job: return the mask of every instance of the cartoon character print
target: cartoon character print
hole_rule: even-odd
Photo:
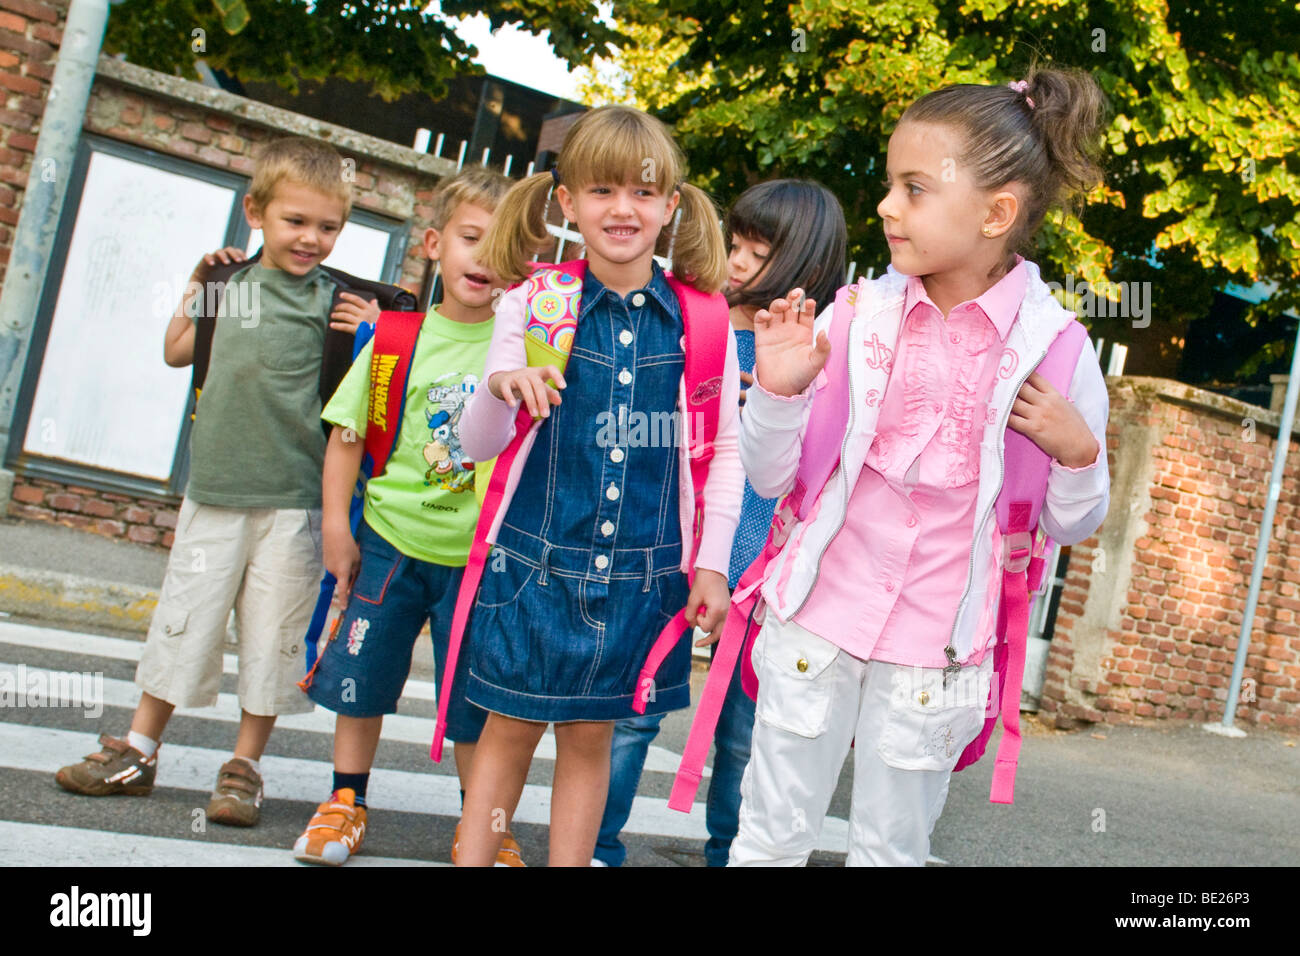
[[[461,447],[459,435],[459,425],[466,400],[478,384],[478,377],[472,374],[455,373],[438,378],[427,391],[426,396],[429,406],[425,410],[426,421],[430,431],[430,437],[423,450],[424,458],[428,466],[425,475],[425,485],[456,493],[472,491],[474,487],[474,462],[468,459]]]

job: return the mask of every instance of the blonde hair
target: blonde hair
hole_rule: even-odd
[[[249,195],[254,205],[263,211],[274,197],[275,189],[281,182],[288,181],[313,189],[339,200],[344,204],[343,217],[346,221],[352,205],[353,196],[350,181],[344,178],[344,161],[338,152],[327,144],[302,137],[288,137],[272,141],[263,148],[256,159]]]
[[[727,273],[727,256],[717,208],[701,189],[683,182],[685,159],[665,124],[641,111],[626,106],[605,106],[587,112],[573,124],[566,136],[555,167],[559,182],[574,191],[592,183],[654,182],[664,193],[680,192],[680,204],[675,223],[661,231],[655,253],[666,256],[671,251],[675,274],[701,291],[711,293],[722,289]],[[555,181],[550,172],[536,174],[517,183],[503,199],[479,251],[480,262],[507,281],[518,281],[527,275],[527,262],[550,238],[544,219],[549,191]]]
[[[440,232],[444,229],[458,207],[464,203],[474,204],[492,213],[512,186],[511,181],[499,172],[483,167],[470,167],[461,171],[441,184],[434,198],[429,225]]]

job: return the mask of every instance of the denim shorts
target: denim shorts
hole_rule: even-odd
[[[410,669],[414,644],[426,620],[430,625],[438,682],[443,678],[452,616],[464,569],[425,562],[404,555],[363,522],[357,537],[362,560],[347,606],[307,681],[307,696],[323,707],[345,716],[368,717],[394,713]],[[467,702],[465,695],[468,673],[468,648],[462,647],[448,710],[447,739],[463,742],[477,742],[487,712]]]

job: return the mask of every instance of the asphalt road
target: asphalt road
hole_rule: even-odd
[[[1206,733],[1197,726],[1128,726],[1064,733],[1028,720],[1013,807],[988,803],[992,757],[953,777],[948,805],[934,832],[932,854],[949,865],[1271,866],[1300,864],[1300,748],[1295,737],[1260,730],[1235,740]],[[140,636],[85,628],[62,631],[33,622],[0,617],[0,670],[24,667],[104,675],[104,711],[97,720],[72,707],[0,707],[0,832],[0,863],[203,863],[226,851],[241,865],[292,864],[288,849],[328,790],[331,745],[326,714],[277,728],[268,749],[267,798],[260,826],[250,830],[196,826],[196,814],[235,734],[229,698],[215,710],[177,714],[164,742],[164,781],[150,798],[88,799],[65,793],[53,782],[52,769],[94,750],[97,732],[124,734],[136,693],[131,683]],[[371,786],[372,821],[360,862],[446,862],[456,817],[454,768],[429,762],[426,732],[434,715],[431,658],[426,638],[416,653],[416,666],[398,714],[411,721],[387,724]],[[626,838],[631,866],[702,865],[703,805],[687,816],[664,809],[689,726],[689,711],[666,718]],[[542,743],[514,829],[527,862],[545,861],[547,798],[554,764]],[[835,865],[844,859],[827,835],[841,834],[850,809],[851,759],[843,770],[816,864]],[[222,693],[235,693],[234,673],[225,674]],[[695,672],[696,697],[705,677],[702,664]]]

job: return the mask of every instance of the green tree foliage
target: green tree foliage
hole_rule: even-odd
[[[1036,255],[1047,277],[1077,282],[1149,281],[1154,285],[1151,328],[1136,331],[1128,319],[1092,320],[1093,333],[1136,344],[1129,363],[1159,367],[1159,352],[1176,355],[1189,322],[1208,313],[1214,290],[1228,283],[1276,285],[1271,299],[1248,313],[1248,320],[1265,326],[1236,371],[1245,377],[1287,350],[1282,311],[1300,308],[1300,63],[1298,6],[1278,0],[1205,0],[1172,6],[1162,0],[804,0],[787,4],[746,0],[619,0],[613,16],[637,46],[625,59],[632,96],[674,124],[697,179],[727,203],[755,181],[781,175],[809,176],[827,184],[845,204],[852,253],[863,265],[883,266],[889,259],[875,210],[888,136],[906,106],[923,93],[954,82],[1004,83],[1021,77],[1032,60],[1090,70],[1110,100],[1106,186],[1093,191],[1081,219],[1049,217]],[[668,65],[653,62],[655,36],[682,52]]]
[[[446,81],[455,75],[479,70],[469,62],[477,51],[458,37],[449,23],[425,0],[127,0],[111,9],[104,46],[109,54],[124,54],[129,61],[160,71],[194,78],[198,59],[241,80],[275,82],[295,93],[300,81],[332,78],[369,83],[377,94],[389,100],[406,93],[423,92],[437,98],[446,94]],[[589,60],[618,34],[597,20],[597,6],[588,0],[500,0],[483,3],[449,0],[441,5],[445,16],[486,13],[495,27],[514,21],[533,31],[549,30],[552,47],[575,63]]]

